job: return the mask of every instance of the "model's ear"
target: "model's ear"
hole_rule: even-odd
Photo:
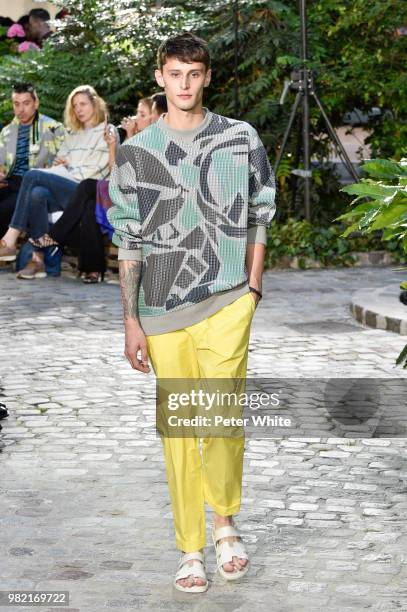
[[[155,72],[155,78],[158,85],[162,88],[166,87],[165,86],[163,78],[162,73],[160,70],[156,69]]]
[[[206,72],[205,78],[204,87],[207,87],[210,83],[212,74],[211,69],[208,69],[207,74]]]
[[[36,97],[35,100],[35,110],[38,110],[40,102],[38,97]]]

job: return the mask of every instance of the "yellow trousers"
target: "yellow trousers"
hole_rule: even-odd
[[[218,514],[224,516],[236,514],[240,508],[244,447],[244,438],[202,438],[202,456],[198,438],[178,438],[161,436],[163,444],[168,484],[172,507],[177,548],[188,553],[202,548],[206,545],[205,502]],[[157,378],[246,378],[248,351],[251,322],[256,306],[253,296],[248,292],[207,318],[195,324],[176,331],[147,337],[148,352],[151,364]]]

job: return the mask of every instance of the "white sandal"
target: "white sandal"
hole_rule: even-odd
[[[203,554],[198,551],[197,552],[185,553],[182,555],[178,565],[178,570],[173,581],[173,585],[178,591],[197,593],[205,592],[208,588],[208,582],[205,571],[204,558]],[[188,578],[191,574],[196,578],[200,578],[207,582],[203,585],[194,585],[190,587],[185,587],[178,583],[177,580]],[[187,562],[191,560],[195,562],[191,565]]]
[[[213,526],[212,531],[212,537],[216,554],[218,571],[225,580],[235,580],[240,578],[246,574],[249,568],[249,560],[244,544],[238,532],[233,525],[221,527],[217,529]],[[240,558],[247,559],[248,561],[244,567],[240,570],[236,570],[229,572],[223,569],[223,565],[226,563],[233,563],[233,556]],[[231,542],[229,541],[219,542],[219,540],[229,536],[236,536],[241,540]]]

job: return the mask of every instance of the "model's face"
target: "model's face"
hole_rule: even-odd
[[[202,105],[203,93],[204,87],[209,85],[211,74],[210,70],[206,71],[205,65],[201,62],[185,63],[175,58],[169,58],[163,67],[162,71],[156,70],[155,74],[157,82],[165,91],[169,105],[174,105],[178,110],[190,111]]]
[[[139,103],[137,109],[136,118],[137,128],[139,132],[144,129],[150,125],[152,121],[151,113],[149,107],[143,103]]]
[[[33,98],[30,93],[26,92],[27,93],[12,93],[12,101],[14,113],[15,117],[19,120],[21,124],[28,124],[32,123],[34,117],[39,105],[38,99]]]
[[[85,94],[77,93],[74,97],[72,101],[73,110],[79,122],[84,125],[88,125],[92,122],[94,115],[94,107],[88,96]]]

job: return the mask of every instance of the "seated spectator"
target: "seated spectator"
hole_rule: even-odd
[[[79,248],[79,254],[78,269],[81,273],[82,282],[89,284],[103,281],[106,266],[104,250],[103,233],[111,239],[114,230],[107,219],[107,211],[111,205],[108,189],[109,181],[88,179],[79,185],[63,215],[54,225],[48,233],[36,240],[30,239],[31,243],[37,248],[57,247],[67,245]],[[162,99],[162,94],[156,94],[150,98],[143,98],[138,104],[136,132],[140,132],[157,119],[166,109],[166,98]],[[155,117],[146,114],[146,109],[156,105],[156,113]]]
[[[89,284],[103,281],[105,270],[105,260],[103,234],[108,232],[102,231],[99,220],[96,215],[95,205],[98,189],[109,181],[89,178],[80,183],[73,194],[68,205],[63,214],[52,227],[49,232],[37,239],[30,238],[30,242],[38,253],[45,248],[52,246],[58,247],[68,245],[79,250],[78,269],[83,282]],[[115,151],[118,144],[118,133],[106,131],[105,138],[111,152],[109,161],[110,169],[113,165],[115,157]]]
[[[28,15],[23,15],[15,24],[12,21],[7,31],[7,37],[15,40],[18,52],[22,53],[28,51],[41,49],[44,40],[51,35],[51,29],[49,24],[50,16],[49,12],[44,9],[39,8],[32,9]]]
[[[140,131],[146,127],[151,123],[151,112],[153,104],[153,100],[149,97],[147,98],[142,98],[139,102],[137,107],[136,116],[125,117],[121,122],[121,126],[125,132],[125,138],[129,138],[135,135],[139,131]]]
[[[17,239],[22,232],[27,232],[31,238],[38,238],[48,231],[48,213],[65,210],[78,184],[88,178],[103,179],[109,175],[109,156],[114,155],[116,145],[108,145],[105,140],[107,113],[106,104],[91,86],[85,85],[75,88],[68,97],[65,110],[65,124],[68,130],[51,168],[43,170],[30,170],[25,174],[19,192],[15,210],[8,229],[0,244],[0,260],[16,253]],[[42,278],[46,276],[42,252],[34,252],[32,259],[24,269],[18,272],[17,277],[25,279]]]
[[[27,32],[27,40],[32,42],[41,48],[44,40],[51,35],[51,29],[49,24],[50,16],[49,12],[42,8],[34,8],[29,12],[28,17],[29,18]]]
[[[0,134],[0,237],[6,232],[12,217],[23,178],[30,168],[45,168],[51,166],[64,138],[64,129],[62,124],[47,116],[39,113],[39,98],[33,86],[28,83],[20,83],[13,87],[11,95],[14,114],[14,118],[11,123],[4,127]],[[15,257],[15,251],[5,249],[2,259],[6,261],[13,261]],[[0,247],[6,246],[0,243]]]

